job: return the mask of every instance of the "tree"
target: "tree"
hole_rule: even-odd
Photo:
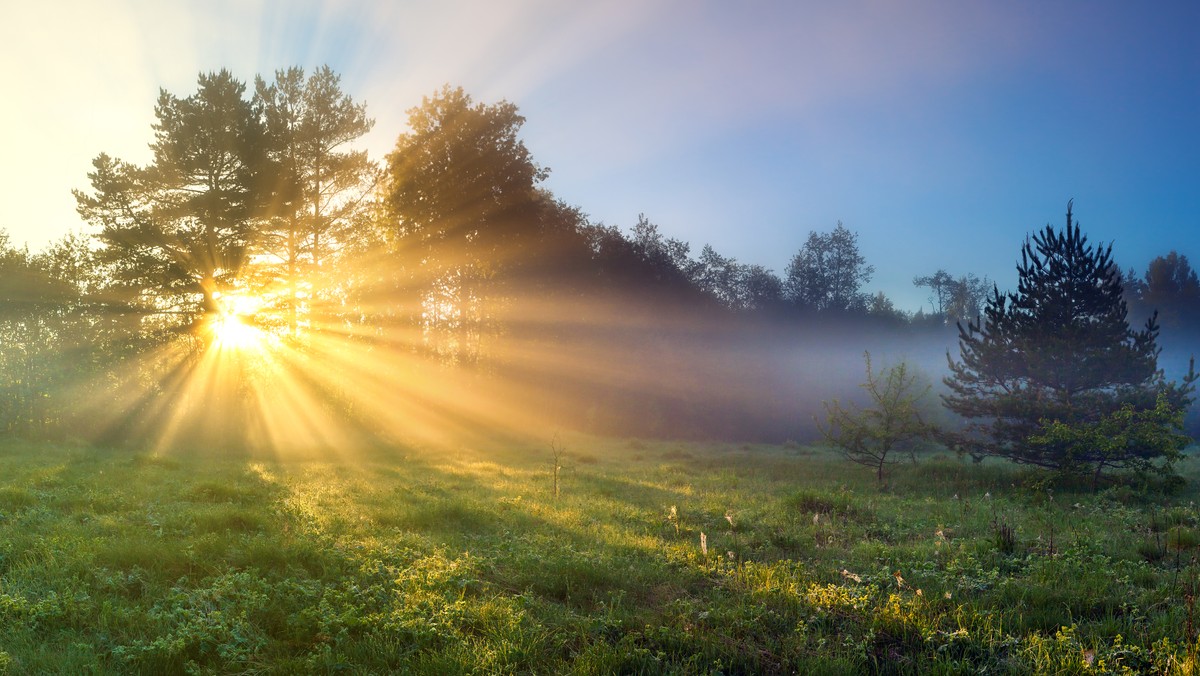
[[[987,298],[990,284],[986,277],[981,279],[972,273],[955,278],[943,269],[939,269],[932,275],[914,277],[913,282],[915,286],[929,288],[932,292],[929,298],[934,315],[940,317],[947,323],[972,319],[978,316]]]
[[[513,103],[477,104],[460,88],[446,87],[408,112],[410,131],[402,134],[387,159],[382,198],[387,223],[394,229],[396,245],[408,262],[410,282],[419,297],[407,312],[420,327],[430,348],[449,359],[479,359],[482,335],[493,331],[497,308],[505,294],[504,287],[521,265],[523,246],[538,239],[542,224],[540,216],[545,204],[536,186],[548,176],[548,170],[536,165],[518,134],[524,120]]]
[[[1167,256],[1160,256],[1150,261],[1141,290],[1140,301],[1142,305],[1156,310],[1164,326],[1176,327],[1185,326],[1195,326],[1200,323],[1200,279],[1190,265],[1186,256],[1171,251]]]
[[[871,316],[896,322],[904,322],[908,320],[908,315],[903,311],[895,307],[893,301],[886,296],[883,291],[879,291],[874,296],[870,296],[866,308],[867,313]]]
[[[1097,430],[1109,431],[1123,419],[1164,423],[1173,417],[1146,417],[1162,396],[1171,413],[1181,411],[1189,404],[1195,375],[1191,372],[1181,385],[1167,382],[1157,367],[1157,326],[1153,317],[1140,332],[1129,328],[1119,269],[1111,261],[1111,246],[1096,249],[1081,233],[1068,204],[1066,229],[1057,231],[1049,225],[1023,244],[1017,292],[1002,295],[997,289],[987,301],[982,319],[959,325],[961,361],[947,357],[952,374],[944,380],[951,393],[942,396],[947,408],[969,421],[962,431],[947,435],[947,439],[975,457],[997,455],[1017,462],[1062,471],[1099,471],[1105,467],[1143,466],[1147,460],[1135,447],[1107,448],[1102,456],[1078,453],[1078,436],[1059,434],[1065,425],[1086,437]],[[1170,460],[1164,451],[1155,455]]]
[[[968,273],[949,283],[948,287],[949,293],[945,311],[946,318],[956,322],[978,318],[987,299],[989,287],[993,286],[986,277],[981,279],[972,273]]]
[[[775,309],[781,305],[783,298],[783,284],[779,277],[770,270],[760,265],[752,264],[743,267],[740,281],[742,304],[745,310],[758,311],[767,311]]]
[[[244,266],[259,207],[257,184],[262,166],[262,131],[252,105],[242,97],[246,87],[225,71],[199,75],[197,93],[182,99],[162,90],[155,111],[153,163],[143,168],[101,154],[93,162],[94,170],[89,176],[93,193],[75,192],[79,214],[98,229],[101,260],[108,264],[110,275],[131,302],[139,302],[145,311],[184,319],[182,325],[192,325],[196,315],[219,313],[218,297],[234,285]]]
[[[373,121],[367,117],[365,107],[342,92],[339,77],[326,65],[306,78],[302,68],[278,70],[271,85],[260,77],[256,78],[254,102],[262,117],[270,169],[265,188],[269,191],[270,206],[256,239],[256,249],[271,260],[260,272],[272,286],[282,287],[280,310],[286,312],[291,332],[297,329],[299,305],[320,291],[309,287],[317,281],[318,273],[348,233],[373,184],[375,169],[365,152],[344,149],[372,129]]]
[[[933,314],[944,316],[947,308],[950,304],[950,300],[952,293],[953,277],[943,269],[939,269],[934,274],[925,276],[917,276],[913,278],[913,284],[918,287],[929,287],[932,293],[929,298]]]
[[[793,258],[787,269],[784,281],[784,288],[787,298],[799,307],[817,311],[849,311],[862,310],[867,305],[867,296],[860,291],[861,286],[869,281],[874,272],[874,267],[866,264],[865,258],[860,254],[857,243],[857,233],[851,233],[840,221],[834,231],[824,234],[811,231],[804,246]]]
[[[861,385],[867,393],[873,406],[859,410],[847,409],[836,400],[824,403],[827,415],[826,424],[820,426],[822,434],[827,441],[841,450],[848,460],[876,469],[877,481],[883,482],[885,464],[894,463],[892,452],[903,445],[930,438],[934,429],[924,421],[920,413],[921,400],[928,394],[930,386],[919,387],[917,374],[910,371],[906,362],[878,371],[873,370],[869,353],[864,353],[867,380]]]

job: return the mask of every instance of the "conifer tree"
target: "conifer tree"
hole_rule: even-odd
[[[944,380],[951,392],[943,397],[946,407],[968,420],[963,430],[947,437],[976,458],[994,454],[1021,463],[1063,471],[1093,471],[1097,477],[1104,468],[1165,469],[1177,458],[1187,438],[1181,435],[1182,412],[1190,402],[1195,376],[1191,370],[1181,384],[1167,382],[1157,366],[1157,322],[1153,315],[1141,331],[1129,328],[1120,270],[1112,261],[1112,247],[1092,247],[1075,222],[1068,202],[1066,229],[1059,231],[1049,226],[1027,239],[1022,249],[1017,292],[1002,294],[994,287],[981,319],[959,326],[961,362],[948,357],[951,375]],[[1120,436],[1122,443],[1093,444],[1102,429],[1109,440]]]

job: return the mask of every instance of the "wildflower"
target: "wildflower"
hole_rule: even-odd
[[[944,593],[944,599],[949,600],[950,600],[952,596],[951,592],[948,591]]]
[[[989,492],[985,492],[984,499],[991,499],[991,497],[990,490]]]
[[[707,558],[708,553],[707,542],[707,538],[705,533],[701,530],[700,537],[700,545],[703,556]]]
[[[918,588],[915,592],[918,597],[923,597],[923,593],[922,589]]]
[[[861,583],[861,578],[859,575],[852,573],[846,569],[841,570],[841,575],[845,578],[852,580],[857,583]]]
[[[957,501],[960,499],[958,494],[956,493],[955,492],[952,499],[956,501]]]
[[[946,537],[943,528],[938,528],[935,534],[939,541],[946,541]]]
[[[1095,649],[1084,650],[1083,656],[1085,663],[1088,667],[1092,666],[1095,660]]]
[[[727,558],[731,561],[735,560],[736,556],[734,552],[730,550],[731,551],[727,551]]]
[[[725,514],[725,518],[733,529],[734,526],[733,513],[728,510]]]
[[[904,579],[902,578],[901,571],[895,571],[893,575],[899,588],[903,588],[905,585]]]
[[[814,526],[818,525],[819,521],[820,515],[819,513],[814,513],[813,519],[812,521]]]

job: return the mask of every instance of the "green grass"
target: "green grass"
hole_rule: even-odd
[[[1100,492],[1039,487],[1039,476],[1001,463],[977,465],[938,455],[893,468],[887,487],[877,487],[872,473],[821,448],[669,443],[569,438],[559,498],[552,497],[551,457],[544,442],[440,451],[369,449],[328,459],[136,454],[130,451],[14,444],[0,446],[0,673],[865,673],[1193,673],[1200,612],[1191,600],[1200,590],[1200,475],[1192,460],[1182,466],[1190,482],[1174,493],[1117,486]]]

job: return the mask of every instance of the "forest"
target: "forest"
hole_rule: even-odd
[[[857,396],[863,351],[907,363],[940,392],[948,357],[958,357],[959,326],[980,317],[995,286],[966,269],[926,271],[912,280],[929,294],[929,305],[914,314],[898,310],[883,292],[868,293],[873,268],[859,252],[857,234],[840,222],[827,231],[811,231],[782,274],[665,235],[644,215],[628,228],[591,222],[582,207],[565,204],[541,186],[550,171],[538,165],[519,137],[524,119],[512,102],[482,103],[447,85],[409,110],[409,126],[380,164],[353,146],[374,123],[328,67],[309,73],[295,67],[246,84],[227,71],[200,74],[195,92],[184,96],[161,91],[148,135],[154,159],[143,167],[101,153],[76,199],[85,228],[35,253],[0,238],[0,430],[25,438],[85,440],[169,447],[220,444],[266,449],[330,446],[355,438],[422,439],[487,430],[567,430],[648,437],[782,442],[815,439],[824,399]],[[1161,366],[1174,378],[1183,372],[1200,317],[1200,283],[1185,254],[1170,250],[1138,270],[1119,271],[1131,326],[1157,314]]]

